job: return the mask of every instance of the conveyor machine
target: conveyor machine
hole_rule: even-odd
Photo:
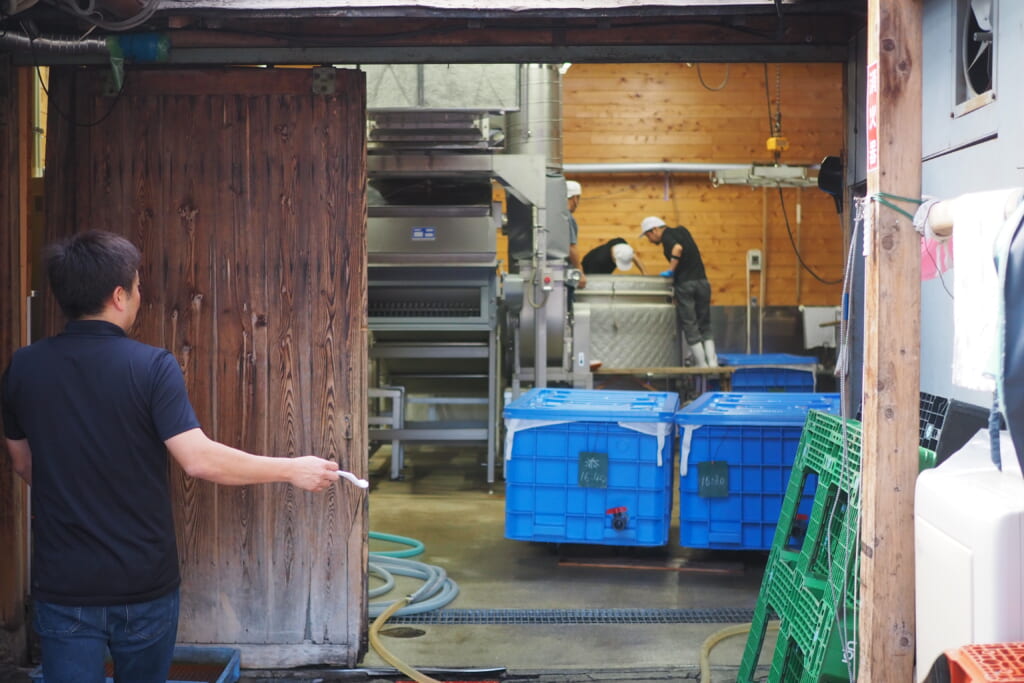
[[[502,223],[501,204],[493,202],[492,180],[504,185],[508,193],[543,212],[546,191],[543,157],[501,154],[491,150],[485,114],[480,112],[378,111],[374,115],[368,160],[368,322],[372,334],[371,361],[376,380],[370,399],[400,401],[405,405],[392,407],[392,413],[402,413],[401,423],[387,421],[372,433],[374,438],[393,443],[391,477],[401,477],[405,442],[455,443],[486,442],[488,483],[495,481],[496,433],[500,412],[499,280],[497,258],[497,235]]]

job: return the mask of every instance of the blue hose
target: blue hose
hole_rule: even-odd
[[[375,598],[388,592],[395,586],[394,575],[407,576],[423,580],[424,584],[408,597],[409,604],[395,611],[393,615],[419,614],[441,608],[455,599],[459,591],[457,584],[439,567],[404,558],[422,553],[425,547],[420,541],[411,538],[371,531],[369,537],[375,539],[411,546],[408,550],[380,551],[369,552],[371,558],[368,564],[368,571],[384,580],[384,585],[368,590],[368,597]],[[397,601],[389,601],[371,602],[368,606],[368,614],[372,619],[383,613]]]
[[[370,552],[369,554],[375,556],[403,558],[412,557],[421,554],[424,550],[424,546],[422,542],[412,538],[391,534],[370,531],[368,535],[370,539],[382,540],[388,542],[411,546],[411,547],[405,550],[379,551]]]

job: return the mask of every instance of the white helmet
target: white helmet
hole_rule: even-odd
[[[662,227],[666,225],[664,221],[660,218],[655,216],[650,216],[643,219],[641,223],[641,231],[639,235],[641,238],[648,232],[659,227]]]
[[[627,271],[631,269],[633,265],[634,251],[630,245],[622,243],[612,246],[611,253],[618,269],[623,271]]]

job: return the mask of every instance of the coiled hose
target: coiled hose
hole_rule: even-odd
[[[406,550],[374,551],[369,553],[368,571],[383,580],[384,584],[367,592],[371,599],[387,593],[394,588],[394,575],[406,576],[423,580],[423,585],[405,599],[406,604],[393,613],[400,616],[424,613],[443,607],[455,599],[459,591],[457,584],[448,576],[443,568],[405,558],[421,554],[425,546],[417,540],[401,536],[370,531],[369,538],[409,546]],[[379,616],[396,601],[370,602],[368,609],[370,618]]]
[[[369,616],[375,618],[369,629],[369,641],[374,650],[387,662],[418,683],[441,683],[435,679],[417,671],[386,649],[380,641],[379,632],[388,619],[395,615],[417,614],[438,609],[452,601],[458,594],[458,587],[442,568],[407,559],[423,552],[424,547],[421,542],[407,537],[370,531],[369,538],[410,546],[407,550],[381,551],[370,552],[371,559],[368,563],[368,571],[384,580],[384,584],[368,591],[368,595],[371,599],[391,591],[395,584],[394,575],[407,576],[423,580],[423,584],[418,590],[400,600],[372,602],[368,606]]]

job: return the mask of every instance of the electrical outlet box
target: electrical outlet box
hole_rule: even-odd
[[[748,271],[760,271],[762,268],[762,252],[758,249],[751,249],[747,251],[747,267]]]

